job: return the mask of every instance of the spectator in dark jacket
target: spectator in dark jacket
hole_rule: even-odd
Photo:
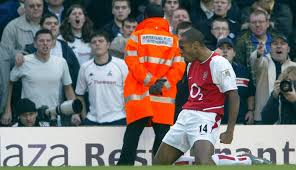
[[[296,61],[296,31],[294,31],[293,31],[291,40],[291,49],[290,56],[293,61]],[[291,4],[290,5],[291,9],[296,9],[296,2],[295,0],[291,0]],[[296,26],[296,16],[294,13],[293,20],[293,26],[294,30],[295,30]]]
[[[228,38],[223,38],[218,41],[218,42],[217,46],[220,54],[228,60],[231,64],[236,75],[236,83],[238,88],[238,92],[240,97],[240,105],[236,123],[239,124],[253,124],[254,122],[255,99],[255,88],[251,80],[251,76],[246,67],[234,61],[233,61],[235,57],[236,53],[235,51],[233,42]],[[229,104],[225,103],[224,114],[222,121],[222,123],[227,123],[228,121],[228,105]]]
[[[217,18],[221,17],[227,19],[229,23],[230,37],[233,39],[235,39],[239,33],[240,31],[240,12],[237,10],[236,9],[235,3],[234,3],[230,0],[213,0],[214,4],[213,3],[214,11],[214,16],[209,20],[212,21]],[[229,11],[233,10],[232,11],[232,12]]]
[[[252,5],[256,0],[235,0],[239,8],[239,9],[243,9],[244,7],[248,7]]]
[[[112,1],[110,0],[90,0],[86,7],[86,10],[89,17],[93,22],[94,24],[94,28],[97,30],[102,28],[102,27],[113,19],[111,10],[112,8]],[[102,17],[103,16],[105,17]]]
[[[202,27],[202,24],[206,23],[212,16],[213,18],[214,13],[213,8],[213,0],[192,0],[191,3],[191,7],[189,13],[190,13],[191,21],[192,21],[194,26],[200,30],[200,27]]]
[[[141,3],[138,7],[138,13],[139,13],[136,18],[137,22],[139,23],[144,20],[144,14],[146,6],[152,3],[160,5],[162,5],[162,0],[145,0],[147,1],[142,1],[142,5]]]
[[[271,0],[265,1],[267,0],[258,0],[250,7],[245,8],[242,13],[242,22],[244,22],[242,29],[246,29],[245,25],[249,22],[247,20],[247,16],[249,16],[252,11],[260,9],[265,11],[268,13],[271,27],[274,31],[279,32],[283,34],[288,37],[292,34],[293,27],[292,26],[293,22],[293,18],[292,9],[290,5],[285,3],[280,3],[280,1]]]
[[[213,12],[214,12],[213,16],[209,18],[199,22],[198,25],[194,24],[196,22],[193,17],[192,19],[193,25],[199,29],[204,35],[206,40],[211,39],[213,38],[211,34],[211,24],[215,19],[219,18],[223,18],[227,20],[228,21],[229,29],[229,35],[234,41],[238,35],[240,31],[240,18],[240,14],[237,9],[237,6],[234,5],[236,4],[230,1],[232,0],[213,0]]]
[[[274,85],[274,90],[268,100],[267,103],[263,109],[262,114],[262,120],[264,124],[275,124],[273,123],[282,124],[296,124],[296,70],[296,66],[290,66],[283,71]]]
[[[44,14],[51,13],[55,14],[58,18],[60,24],[61,23],[65,17],[66,13],[67,10],[65,9],[64,4],[64,0],[47,0],[47,4],[46,2],[44,9]]]
[[[215,50],[217,46],[217,42],[219,39],[227,37],[232,39],[234,37],[231,37],[229,26],[229,23],[227,19],[223,18],[217,18],[212,21],[210,29],[211,34],[205,41],[206,46],[210,49],[213,50]]]
[[[111,40],[112,40],[120,34],[121,34],[120,31],[122,27],[122,23],[129,15],[131,11],[131,7],[130,0],[112,0],[112,13],[114,17],[114,19],[103,27],[104,30],[110,34]]]

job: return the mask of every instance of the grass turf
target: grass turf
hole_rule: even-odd
[[[1,170],[38,170],[36,169],[45,170],[137,170],[188,170],[199,170],[197,169],[206,170],[291,170],[295,170],[296,169],[296,165],[258,165],[254,166],[111,166],[107,167],[103,166],[95,167],[1,167],[0,166]]]

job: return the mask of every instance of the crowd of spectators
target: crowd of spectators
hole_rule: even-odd
[[[296,16],[292,11],[296,6],[296,0],[145,0],[21,0],[1,0],[0,6],[0,126],[11,126],[16,123],[24,125],[23,112],[37,112],[37,108],[43,105],[53,107],[64,101],[75,98],[74,94],[83,101],[85,107],[82,114],[78,116],[62,117],[60,126],[89,125],[104,125],[109,124],[116,125],[116,121],[119,121],[118,125],[123,125],[124,113],[123,83],[127,73],[127,67],[123,60],[126,54],[125,48],[127,41],[139,23],[144,20],[144,12],[147,4],[154,3],[162,6],[164,13],[164,18],[169,22],[171,34],[178,34],[191,27],[199,29],[205,36],[205,43],[208,48],[219,53],[228,59],[234,69],[237,76],[237,84],[240,97],[240,112],[237,120],[237,124],[272,124],[276,123],[289,124],[295,124],[296,120],[295,112],[296,94],[295,72],[296,62]],[[177,116],[188,95],[186,69],[183,78],[178,84],[178,89],[176,100],[175,118]],[[60,59],[52,61],[52,66],[45,64],[48,59],[37,59],[47,51],[50,59],[57,57]],[[291,87],[288,91],[284,91],[280,86],[285,79]],[[30,105],[31,109],[22,111],[18,106]],[[59,71],[64,73],[59,78],[51,76]],[[43,34],[47,34],[45,29],[50,30],[51,40]],[[92,89],[88,89],[89,83],[97,85]],[[105,113],[118,113],[118,116],[110,116]],[[222,122],[227,122],[227,112]],[[114,82],[108,79],[114,75]],[[28,126],[40,124],[31,122]],[[54,90],[50,83],[56,84]],[[41,80],[46,82],[33,83]],[[24,101],[20,98],[30,98]],[[94,81],[95,77],[101,81]],[[95,65],[100,66],[95,70]],[[43,77],[37,77],[42,73]],[[53,78],[58,83],[54,83]],[[97,30],[101,30],[98,34]]]

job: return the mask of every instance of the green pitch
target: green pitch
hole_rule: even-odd
[[[102,167],[5,167],[1,167],[1,170],[294,170],[296,169],[296,165],[267,165],[263,166],[132,166],[134,167],[128,166],[123,166],[117,167],[119,166],[106,167],[100,166]]]

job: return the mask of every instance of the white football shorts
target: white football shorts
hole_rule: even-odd
[[[167,144],[178,149],[184,153],[188,151],[193,145],[196,141],[201,140],[206,140],[211,142],[214,146],[219,137],[219,130],[221,119],[221,117],[215,113],[211,112],[206,112],[190,110],[185,110],[181,111],[176,122],[170,129],[163,139],[162,141]]]

